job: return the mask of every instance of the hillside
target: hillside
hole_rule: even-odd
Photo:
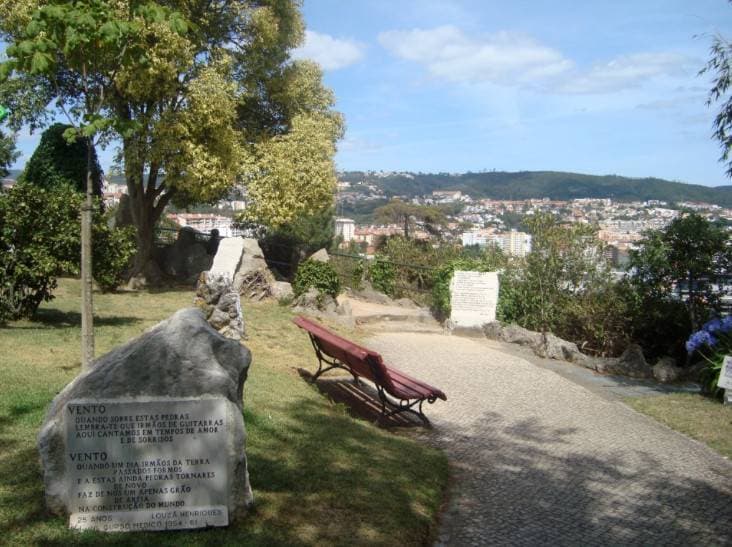
[[[389,197],[401,195],[411,197],[428,194],[435,190],[460,190],[476,198],[515,200],[546,197],[558,200],[569,200],[579,198],[609,198],[619,201],[634,201],[661,200],[670,202],[695,201],[712,203],[732,208],[732,186],[709,187],[676,182],[655,178],[631,178],[613,175],[598,176],[564,172],[540,171],[505,172],[489,172],[454,174],[397,173],[386,175],[381,173],[350,171],[339,174],[339,180],[351,182],[365,181],[378,186]]]

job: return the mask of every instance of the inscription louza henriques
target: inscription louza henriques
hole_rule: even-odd
[[[228,524],[227,495],[227,426],[225,401],[219,399],[118,402],[117,401],[71,401],[66,408],[67,467],[69,471],[72,506],[70,527],[111,531],[135,531],[192,528],[207,526],[224,526]]]

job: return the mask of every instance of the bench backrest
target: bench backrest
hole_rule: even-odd
[[[349,366],[357,375],[379,384],[389,391],[394,389],[391,379],[385,368],[381,355],[374,351],[363,347],[330,331],[318,323],[304,317],[298,316],[292,320],[297,325],[311,334],[316,345],[321,352]]]

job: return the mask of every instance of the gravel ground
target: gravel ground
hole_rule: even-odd
[[[368,346],[382,353],[388,363],[444,390],[449,398],[424,408],[434,427],[419,434],[446,451],[454,469],[451,497],[442,518],[438,545],[732,545],[732,463],[702,444],[673,431],[613,399],[602,396],[550,370],[539,367],[487,341],[435,334],[387,333],[368,339]]]

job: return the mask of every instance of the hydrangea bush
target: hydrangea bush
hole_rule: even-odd
[[[717,384],[725,355],[732,355],[732,316],[728,316],[721,319],[714,319],[708,322],[698,331],[693,333],[686,342],[686,348],[689,355],[697,353],[709,364],[702,374],[701,379],[707,391],[716,395],[722,393]]]

